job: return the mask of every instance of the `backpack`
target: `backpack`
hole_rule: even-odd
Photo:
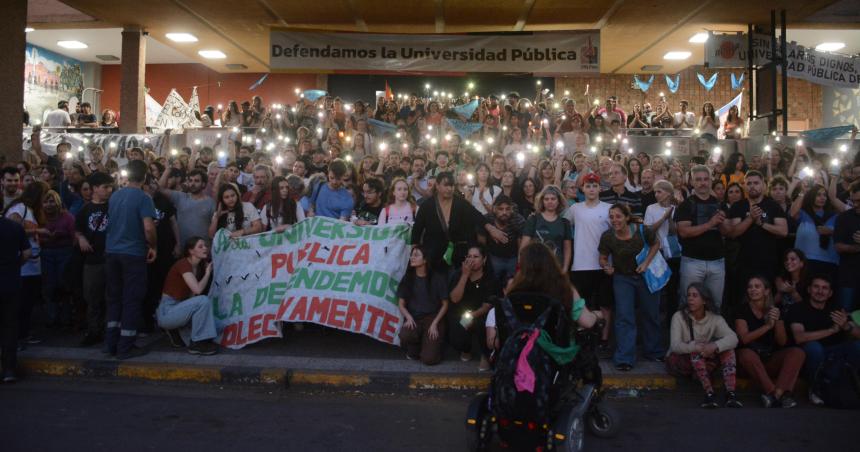
[[[501,349],[496,365],[496,371],[493,377],[491,390],[492,406],[496,417],[501,420],[499,424],[499,432],[502,438],[511,433],[510,428],[521,427],[537,431],[533,426],[542,426],[549,423],[551,406],[550,393],[556,369],[553,359],[537,344],[532,335],[539,334],[557,304],[552,304],[531,324],[522,324],[516,318],[509,298],[503,298],[500,305],[512,333],[506,340]],[[518,364],[531,339],[532,347],[527,352],[525,359],[534,374],[534,391],[518,390],[516,381]]]
[[[820,395],[826,406],[837,408],[851,408],[856,409],[860,408],[860,377],[856,369],[842,357],[832,356],[825,360],[816,372],[813,381],[813,387],[815,392]]]

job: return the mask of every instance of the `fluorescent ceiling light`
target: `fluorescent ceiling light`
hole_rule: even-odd
[[[683,60],[687,59],[691,56],[691,52],[687,51],[670,51],[665,54],[663,58],[666,60]]]
[[[227,57],[222,51],[218,50],[202,50],[197,53],[201,56],[208,59],[222,59]]]
[[[836,51],[841,49],[845,47],[845,43],[839,42],[826,42],[820,44],[815,47],[815,50],[820,51]]]
[[[58,41],[57,44],[59,46],[68,49],[83,49],[88,48],[88,45],[82,42],[74,40],[70,40],[66,41]]]
[[[692,36],[689,40],[690,43],[703,43],[707,41],[710,35],[706,32],[700,32]]]
[[[197,42],[199,38],[189,33],[167,33],[165,36],[169,39],[175,42],[187,43],[188,42]]]
[[[34,31],[35,29],[31,27],[26,27],[25,29],[25,33],[28,33]]]

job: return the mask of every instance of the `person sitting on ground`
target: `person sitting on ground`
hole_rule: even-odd
[[[486,250],[482,247],[474,245],[469,248],[461,269],[451,279],[450,303],[447,318],[448,339],[453,348],[460,352],[461,361],[467,362],[471,360],[471,352],[473,348],[473,338],[478,337],[482,355],[479,370],[485,371],[490,369],[489,358],[489,350],[483,346],[486,341],[484,328],[480,328],[485,324],[485,316],[492,306],[491,297],[502,295],[497,281],[489,271]]]
[[[184,257],[176,262],[169,271],[165,279],[162,297],[156,313],[158,325],[165,330],[172,346],[181,347],[185,344],[179,329],[191,323],[191,341],[187,351],[192,354],[209,355],[217,353],[218,346],[212,341],[217,335],[212,304],[205,292],[212,273],[212,262],[207,262],[209,251],[206,240],[201,237],[191,237],[184,246]]]
[[[809,297],[807,301],[793,305],[787,317],[795,342],[802,347],[806,354],[804,373],[808,381],[812,382],[819,367],[830,357],[837,357],[850,363],[856,369],[860,367],[860,327],[852,321],[848,314],[832,298],[833,292],[831,278],[825,274],[811,276],[807,290]],[[814,405],[822,405],[823,401],[817,391],[810,387],[809,398]]]
[[[736,378],[736,362],[735,349],[738,343],[737,335],[729,327],[724,318],[717,313],[711,293],[703,283],[694,282],[687,288],[687,304],[673,315],[670,333],[670,351],[667,355],[666,366],[669,373],[675,376],[684,377],[695,376],[702,385],[706,395],[701,407],[706,408],[715,408],[719,406],[716,401],[710,375],[719,364],[722,368],[723,379],[726,389],[725,407],[736,408],[742,407],[735,394]]]
[[[449,306],[447,285],[443,275],[435,272],[422,247],[414,247],[411,252],[408,269],[399,284],[397,291],[399,309],[404,318],[399,335],[401,344],[406,350],[406,357],[411,360],[419,359],[424,365],[434,365],[442,360],[442,343],[446,326],[443,320]]]
[[[240,201],[240,192],[235,184],[221,184],[216,198],[217,208],[211,220],[208,232],[210,237],[214,237],[217,231],[223,228],[228,230],[232,239],[261,232],[263,228],[258,211],[251,203]]]
[[[776,407],[791,408],[797,404],[791,395],[806,355],[799,347],[786,347],[788,339],[784,322],[779,308],[775,306],[769,281],[761,277],[753,277],[748,281],[746,293],[746,303],[742,306],[740,314],[735,320],[735,328],[741,345],[737,352],[737,359],[742,369],[751,376],[756,385],[763,391],[761,398],[764,408]],[[771,379],[777,377],[776,383]]]

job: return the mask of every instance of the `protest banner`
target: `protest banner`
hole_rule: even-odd
[[[543,32],[509,35],[446,35],[335,33],[319,33],[273,30],[270,34],[270,53],[269,65],[272,70],[368,70],[446,72],[529,72],[547,74],[599,73],[599,31],[593,30],[578,32]]]
[[[786,45],[787,72],[790,77],[800,78],[815,83],[827,86],[853,88],[860,87],[860,59],[809,49],[792,42]],[[712,33],[705,45],[705,63],[710,68],[729,68],[746,67],[749,56],[747,34],[720,34]],[[768,35],[754,34],[752,56],[755,65],[763,65],[771,61],[771,41]]]
[[[161,111],[156,120],[155,127],[161,129],[179,129],[195,120],[192,114],[189,106],[175,89],[170,91],[164,103]]]
[[[217,340],[222,346],[237,349],[266,338],[281,337],[281,322],[309,322],[369,336],[390,344],[399,344],[398,333],[402,322],[396,291],[408,263],[411,228],[407,225],[362,226],[324,217],[312,217],[297,223],[282,233],[272,232],[231,239],[227,230],[218,231],[212,244],[213,280],[209,296],[212,303],[219,336]]]
[[[162,155],[167,143],[166,135],[142,134],[116,134],[94,133],[67,133],[49,132],[43,130],[40,135],[40,140],[43,152],[48,155],[56,155],[57,144],[70,143],[72,152],[77,153],[95,146],[101,146],[106,154],[110,151],[115,155],[114,159],[121,165],[126,164],[126,150],[135,147],[143,148],[151,145],[156,155]],[[29,136],[26,132],[22,145],[23,150],[29,150],[32,145]]]

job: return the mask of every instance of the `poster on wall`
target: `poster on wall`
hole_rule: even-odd
[[[30,116],[32,124],[44,120],[44,116],[51,110],[56,109],[58,101],[62,100],[71,101],[75,104],[81,102],[84,85],[81,61],[61,55],[28,43],[26,47],[24,98],[24,105]]]
[[[816,51],[794,43],[789,43],[786,48],[787,56],[787,71],[789,76],[802,79],[825,86],[848,88],[860,88],[860,59],[851,57]],[[747,67],[749,45],[746,34],[712,34],[705,44],[705,64],[712,68]],[[752,55],[755,65],[761,65],[771,61],[771,41],[768,35],[754,34]]]
[[[348,33],[313,33],[272,30],[270,36],[270,69],[275,70],[368,70],[446,72],[528,72],[548,74],[561,73],[599,73],[599,31],[571,32],[554,32],[508,35],[404,35]]]

